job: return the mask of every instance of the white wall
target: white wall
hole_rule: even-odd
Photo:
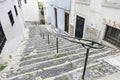
[[[52,25],[55,27],[56,26],[55,23],[55,16],[54,7],[53,6],[49,6],[47,14],[49,13],[50,20]]]
[[[6,43],[2,51],[1,56],[2,56],[4,61],[7,61],[9,57],[9,55],[13,55],[11,56],[16,55],[20,53],[14,53],[14,52],[16,48],[17,47],[18,47],[20,42],[23,40],[24,36],[24,24],[21,10],[18,6],[18,4],[16,0],[6,0],[5,2],[1,3],[0,4],[0,18],[1,24],[2,26],[7,39]],[[8,13],[9,9],[10,11],[11,9],[13,16],[15,22],[13,26],[12,27],[9,19]],[[15,11],[13,6],[16,5],[18,13],[18,16],[16,16]]]
[[[64,24],[64,19],[65,15],[64,17],[65,13],[64,15],[65,11],[68,11],[69,12],[71,8],[70,5],[71,7],[71,0],[44,0],[44,4],[46,8],[46,12],[45,10],[46,14],[45,17],[47,17],[46,22],[48,20],[49,21],[50,19],[50,23],[51,23],[53,27],[56,27],[55,22],[55,15],[54,8],[58,9],[57,10],[57,19],[58,23],[57,21],[58,25],[58,28],[62,30],[64,30],[64,26],[65,22]]]
[[[116,8],[104,7],[102,6],[103,0],[90,0],[90,1],[89,5],[88,3],[86,4],[82,4],[77,2],[75,3],[74,0],[72,0],[75,4],[72,4],[72,6],[76,6],[72,8],[72,11],[74,11],[74,13],[72,13],[71,18],[72,22],[71,20],[71,23],[74,27],[74,31],[75,29],[76,19],[76,15],[78,15],[85,18],[86,19],[84,33],[84,38],[87,38],[88,32],[86,35],[86,28],[88,28],[88,27],[92,29],[94,29],[98,32],[95,33],[99,34],[97,36],[91,35],[92,36],[96,37],[98,41],[102,41],[102,40],[104,36],[106,25],[104,23],[105,21],[104,20],[105,18],[108,22],[109,20],[111,21],[110,25],[113,25],[114,20],[116,24],[117,23],[120,23],[120,18],[119,20],[120,14],[119,16],[120,12],[120,9]]]
[[[51,4],[57,7],[62,8],[68,10],[70,10],[71,2],[71,0],[47,0],[47,3]]]
[[[27,0],[27,3],[25,5],[24,0],[22,0],[22,6],[24,18],[25,21],[31,21],[35,22],[36,20],[36,22],[40,21],[39,12],[38,5],[38,1],[36,0]]]
[[[57,14],[59,15],[57,15],[58,27],[59,29],[64,31],[64,24],[65,26],[64,17],[64,10],[62,9],[57,9]]]

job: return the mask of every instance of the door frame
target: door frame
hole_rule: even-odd
[[[66,26],[65,21],[65,17],[66,19],[65,14],[67,13],[69,15],[69,19],[68,22],[69,20],[68,25],[68,32],[67,33],[69,33],[69,29],[70,23],[70,13],[67,11],[65,11],[64,14],[64,30],[66,33],[65,29],[66,28],[65,24]]]
[[[76,20],[77,16],[81,16],[81,17],[85,18],[85,23],[83,24],[86,25],[86,24],[88,20],[88,16],[85,15],[78,12],[75,13],[74,22],[74,35],[73,36],[75,37],[76,23]],[[85,33],[86,26],[85,26],[84,27],[83,33]],[[84,34],[83,37],[84,39]]]
[[[75,18],[75,27],[74,32],[74,36],[76,36],[76,30],[77,20],[77,16],[78,16],[85,19],[84,21],[83,34],[82,38],[84,38],[84,34],[86,21],[86,17],[80,15],[76,15]]]
[[[54,12],[55,20],[55,28],[58,28],[58,21],[57,18],[58,20],[57,15],[57,8],[54,8]]]

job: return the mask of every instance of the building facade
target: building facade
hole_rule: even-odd
[[[92,0],[66,0],[62,1],[54,0],[48,0],[51,2],[44,2],[46,9],[45,7],[46,14],[45,14],[47,19],[46,20],[48,23],[49,21],[51,25],[57,27],[73,36],[81,38],[83,38],[96,41],[99,42],[105,43],[105,44],[116,47],[120,47],[120,18],[119,20],[120,14],[120,1],[118,0],[98,0],[100,1]],[[57,20],[55,17],[57,14]],[[68,6],[70,7],[68,9],[67,5]],[[62,7],[62,6],[66,6],[66,7]],[[46,0],[45,1],[49,1],[47,0]],[[55,25],[58,24],[57,26]]]
[[[23,40],[24,36],[24,22],[22,12],[21,5],[19,0],[0,0],[0,56],[2,56],[3,61],[7,61],[8,60],[10,56],[16,55],[19,53],[14,53],[14,51],[16,48],[16,46],[17,48],[22,40]]]
[[[59,28],[59,30],[65,31],[64,30],[68,32],[69,20],[70,11],[71,7],[70,8],[71,2],[70,0],[44,0],[44,4],[45,14],[45,19],[47,24],[51,24],[53,26],[51,27]]]
[[[38,0],[23,0],[21,1],[23,13],[24,21],[31,22],[40,22],[39,11],[38,4]]]

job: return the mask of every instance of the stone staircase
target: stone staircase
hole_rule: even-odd
[[[5,75],[6,78],[2,79],[11,80],[82,80],[82,75],[84,63],[85,59],[86,49],[84,48],[79,44],[70,42],[60,37],[58,38],[59,40],[59,53],[56,52],[56,37],[51,34],[50,37],[50,44],[48,44],[47,39],[47,34],[44,34],[44,40],[41,36],[41,32],[48,33],[48,32],[44,26],[36,26],[32,25],[31,27],[28,27],[29,31],[28,39],[25,40],[22,45],[26,46],[25,47],[24,49],[19,52],[23,55],[21,55],[21,58],[18,64],[16,65],[20,66],[18,68],[14,68],[7,71],[3,71],[3,73],[7,73]],[[114,49],[110,47],[106,46],[102,49],[98,49],[100,50],[95,49],[91,49],[89,55],[88,63],[87,68],[85,79],[86,80],[96,80],[105,76],[119,72],[119,70],[115,67],[111,65],[104,61],[104,58],[106,58],[110,56],[114,56],[119,54],[120,52],[120,50]]]

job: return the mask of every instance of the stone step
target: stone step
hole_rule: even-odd
[[[38,76],[42,77],[42,79],[49,78],[50,77],[56,76],[66,72],[65,73],[77,68],[82,67],[84,65],[84,59],[81,60],[79,61],[73,61],[65,65],[62,65],[62,66],[54,66],[55,67],[47,68],[47,69],[43,69],[43,71],[39,73],[38,71]],[[88,66],[90,63],[95,63],[95,59],[97,59],[97,58],[95,58],[96,56],[95,57],[91,57],[91,59],[87,60],[90,61],[88,62]],[[80,63],[80,64],[76,64],[76,65],[74,63]],[[71,66],[70,66],[71,65]],[[69,68],[70,67],[70,68]]]
[[[66,49],[61,52],[59,51],[61,53],[57,53],[57,55],[55,51],[55,53],[41,53],[33,55],[31,55],[27,57],[21,58],[23,59],[22,61],[21,59],[21,61],[25,62],[23,61],[24,60],[25,60],[29,61],[26,59],[32,59],[33,57],[33,61],[35,57],[36,59],[42,57],[42,58],[47,57],[51,57],[49,55],[53,56],[56,55],[54,56],[59,55],[59,58],[61,56],[73,54],[74,52],[74,54],[77,53],[84,52],[86,50],[84,48],[80,48],[79,50],[79,48],[71,47],[70,51],[68,48],[68,50]],[[94,53],[99,52],[99,49],[97,52],[95,49]],[[106,49],[101,49],[104,51]],[[74,51],[74,49],[75,49],[75,50]],[[65,51],[65,52],[64,53],[64,51]],[[69,52],[66,52],[67,51]]]
[[[76,45],[80,45],[81,46],[80,44],[73,44],[69,43],[66,43],[62,44],[58,44],[58,49],[64,48],[68,48],[68,47]],[[39,52],[43,52],[56,49],[56,44],[50,47],[51,48],[46,48],[46,47],[35,49],[38,50]]]
[[[50,44],[47,43],[47,34],[48,32],[46,28],[44,27],[35,27],[35,26],[29,28],[29,37],[27,41],[23,44],[25,48],[24,49],[22,53],[24,54],[20,57],[23,57],[18,65],[20,66],[16,69],[13,69],[6,72],[7,80],[82,80],[81,77],[83,71],[83,67],[85,59],[86,50],[78,44],[72,43],[60,37],[59,40],[59,53],[56,53],[56,36],[50,35]],[[102,60],[102,58],[113,55],[119,54],[119,51],[116,51],[116,53],[113,49],[106,47],[104,48],[99,50],[91,49],[89,55],[87,69],[85,80],[96,80],[99,78],[109,74],[112,74],[118,71],[118,70],[106,62]],[[40,34],[43,32],[46,33],[44,36],[45,39],[42,38]]]
[[[32,44],[40,42],[41,44],[47,42],[49,40],[47,39],[43,39],[39,36],[34,37],[33,39],[29,39],[28,38],[27,43],[24,44],[28,44],[26,45],[31,44]],[[59,42],[70,42],[61,38],[58,38]],[[55,42],[56,40],[56,38],[52,38],[54,39],[50,38],[48,39],[52,42]]]
[[[116,80],[120,80],[120,71],[113,74],[110,74],[102,78],[96,80],[114,80],[112,79]]]
[[[117,72],[120,72],[113,66],[112,66],[106,62],[104,61],[99,62],[101,63],[88,67],[87,67],[85,76],[85,80],[97,80],[97,79],[108,75],[113,74]],[[64,74],[57,76],[56,76],[52,78],[48,78],[43,80],[82,80],[82,74],[83,70],[81,69],[82,70],[77,70],[73,72],[66,74],[62,75]],[[105,80],[110,80],[108,79],[102,79]],[[111,79],[114,80],[114,79],[115,78]]]
[[[31,39],[27,40],[27,42],[23,44],[27,44],[28,45],[33,44],[34,46],[34,42],[35,43],[39,44],[38,43],[40,44],[43,44],[47,42],[49,40],[45,39],[40,39],[39,35],[38,37]],[[68,42],[70,41],[67,41],[61,38],[58,38],[59,42],[65,42],[63,43]],[[55,42],[56,42],[56,38],[54,39],[50,39],[50,41]],[[39,42],[40,42],[40,43],[39,43]]]
[[[11,80],[25,80],[23,79],[32,80],[82,80],[81,77],[82,77],[83,67],[78,68],[74,69],[73,65],[71,63],[67,64],[66,62],[67,65],[63,67],[59,67],[52,69],[54,70],[40,70],[29,73],[24,74],[20,75],[10,78],[8,79]],[[103,77],[109,74],[112,74],[118,72],[118,70],[109,64],[103,61],[101,62],[99,62],[88,65],[87,68],[85,79],[86,80],[96,80],[98,78]],[[53,77],[48,77],[48,75],[51,76]],[[44,74],[42,72],[44,71]],[[44,75],[45,73],[47,75]],[[51,74],[52,73],[54,74]],[[40,79],[37,79],[38,78]]]
[[[62,57],[65,57],[65,56],[71,56],[72,57],[72,56],[77,56],[75,58],[80,56],[80,57],[84,57],[85,54],[84,54],[85,52],[84,51],[83,52],[78,52],[78,51],[81,51],[81,50],[78,50],[77,52],[75,51],[75,52],[67,52],[67,53],[53,54],[53,55],[43,56],[44,57],[34,58],[29,60],[23,61],[20,63],[20,66],[30,65],[30,64],[36,63],[41,61],[46,61],[51,59],[57,59]],[[101,51],[92,50],[90,53],[91,56],[92,54],[100,53]],[[107,51],[107,50],[105,50],[103,51],[102,49],[102,52]],[[73,58],[74,58],[74,57]]]
[[[23,56],[27,56],[31,54],[29,53],[37,53],[48,52],[49,50],[49,52],[53,50],[53,51],[56,50],[56,47],[53,47],[49,49],[42,48],[44,49],[31,49],[28,51],[23,51],[22,50]],[[64,47],[68,48],[70,46],[75,45],[77,44],[70,44],[72,43],[68,44],[66,42],[66,45],[61,45],[63,44],[59,45],[58,49],[59,48],[60,51],[62,47],[64,50]]]
[[[55,58],[60,58],[60,57],[68,56],[68,55],[78,55],[82,53],[82,54],[85,53],[84,49],[82,51],[80,50],[75,51],[74,49],[73,51],[68,51],[68,52],[59,53],[57,54],[55,53],[56,54],[46,55],[47,56],[37,57],[37,58],[28,59],[29,60],[21,61],[21,63],[20,66],[28,65],[33,63],[40,62],[40,61],[46,61],[46,60],[55,59]],[[79,53],[81,51],[81,53]],[[78,51],[79,51],[79,52]]]
[[[36,43],[29,42],[29,44],[25,43],[27,44],[23,44],[29,47],[27,48],[30,49],[28,48],[34,45],[37,46],[38,45],[39,48],[40,47],[45,47],[43,46],[47,47],[45,46],[51,45],[51,46],[56,44],[56,39],[55,41],[52,45],[51,41],[49,45],[48,42],[47,41],[45,42],[35,41],[38,43]],[[67,41],[66,42],[60,41],[59,41],[59,44],[64,43],[62,44],[67,43],[71,43]],[[39,45],[37,44],[39,44],[41,45]],[[35,40],[36,40],[36,39],[35,38]],[[46,44],[47,45],[45,45],[45,44]]]
[[[31,46],[30,47],[25,48],[25,50],[29,50],[29,49],[35,49],[35,48],[47,48],[48,47],[49,48],[50,47],[56,46],[56,42],[52,44],[50,43],[49,45],[48,43],[46,44],[46,42],[42,44],[38,45],[38,43]],[[66,42],[67,43],[59,42],[58,44],[60,45],[63,45],[65,44],[68,43],[68,44],[75,44],[76,43]],[[46,44],[46,45],[45,44]]]
[[[43,42],[47,41],[48,35],[44,36],[44,38],[43,40],[43,37],[39,36],[41,35],[35,35],[34,37],[30,38],[30,40],[29,39],[28,42],[32,42],[30,41],[31,39],[33,41],[35,41],[35,39],[40,40],[38,41],[42,40]],[[51,41],[56,40],[56,37],[51,35],[49,35],[49,40]],[[69,42],[68,41],[60,37],[59,38],[58,37],[59,41],[67,42],[65,41]]]
[[[45,63],[43,62],[47,63],[46,62],[58,60],[59,61],[68,59],[66,60],[75,60],[73,59],[83,58],[84,55],[79,55],[81,54],[76,55],[72,54],[74,55],[70,55],[62,57],[49,60],[40,62],[26,66],[29,67],[33,65],[34,65],[41,63]],[[25,68],[25,67],[24,66],[24,68]]]
[[[24,74],[25,72],[29,72],[33,70],[34,71],[34,70],[38,70],[43,68],[43,70],[51,69],[51,68],[60,66],[60,64],[65,63],[66,59],[63,59],[63,61],[62,60],[58,60],[58,61],[60,64],[58,64],[56,63],[57,60],[56,61],[54,61],[51,63],[51,62],[49,63],[49,62],[46,62],[46,64],[45,63],[41,63],[42,64],[36,65],[36,66],[28,69],[28,67],[25,69],[25,68],[19,70],[17,72],[19,71],[22,70],[22,72],[21,73]],[[76,66],[76,67],[82,67],[84,65],[84,58],[81,59],[78,59],[79,57],[78,58],[72,58],[72,57],[69,57],[67,61],[73,64],[74,66]],[[93,61],[94,62],[94,59],[96,60],[97,58],[101,57],[101,55],[106,54],[111,51],[106,51],[107,52],[101,53],[101,54],[98,54],[94,56],[94,55],[92,56],[91,54],[90,59],[89,59],[89,63],[92,63],[90,61]],[[79,64],[79,66],[78,66],[78,63],[81,63],[81,64]],[[51,65],[52,67],[49,67]],[[75,59],[77,59],[76,61]],[[59,61],[61,61],[60,63]],[[46,69],[45,67],[47,67]],[[19,74],[20,74],[20,71]],[[12,75],[13,75],[13,72]],[[93,59],[93,58],[95,58]],[[54,62],[56,62],[54,63]],[[55,65],[53,66],[53,65]],[[105,55],[104,55],[105,56]],[[103,57],[103,56],[102,56]]]
[[[23,75],[24,74],[16,76],[15,76],[11,78],[8,79],[10,80],[22,80],[26,79],[29,80],[27,79],[32,80],[36,80],[36,77],[41,77],[37,80],[81,80],[81,78],[83,67],[75,68],[74,65],[73,65],[70,63],[64,63],[67,64],[63,66],[63,65],[56,68],[54,68],[51,70],[40,70],[29,73],[27,73]],[[94,63],[87,66],[87,70],[85,78],[85,80],[97,80],[94,78],[103,76],[105,75],[114,73],[118,71],[117,69],[105,62],[96,62],[98,63]],[[77,76],[76,74],[77,72]]]
[[[41,77],[38,75],[44,70],[39,69],[39,70],[27,73],[15,76],[7,78],[9,80],[25,80],[23,79],[27,80],[36,80],[37,77]],[[81,69],[79,70],[83,69],[83,67],[81,68],[75,69],[73,71],[71,71],[64,73],[65,74],[70,73],[68,72],[73,72],[75,70],[76,71],[77,70]],[[93,65],[91,66],[95,65],[95,63],[90,65],[90,66]],[[39,80],[43,80],[42,77],[41,79],[37,79]],[[68,64],[68,66],[70,65],[71,67],[71,64]],[[33,76],[33,77],[29,77],[32,76]],[[68,63],[64,63],[66,64]],[[34,79],[32,78],[34,77]],[[88,64],[88,66],[89,66],[89,65]],[[60,68],[60,67],[59,66],[59,68]],[[50,80],[51,80],[51,79],[50,78]],[[67,65],[66,65],[66,66],[67,66]]]
[[[39,50],[39,53],[41,51],[42,52],[54,49],[56,49],[56,44],[51,45],[45,46],[41,47],[43,46],[33,48],[33,47],[28,48],[30,49],[26,49],[20,53],[29,53],[35,50]],[[77,45],[72,43],[68,43],[62,44],[63,43],[57,45],[59,46],[57,47],[61,48],[68,47],[73,45]]]
[[[40,57],[48,55],[56,54],[56,49],[52,51],[44,52],[40,53],[39,51],[36,52],[27,56],[23,56],[23,59],[22,57],[21,61],[34,58]],[[61,49],[59,49],[59,53],[61,53],[65,51],[65,52],[70,51],[74,51],[78,49],[82,50],[83,48],[79,45],[73,45],[75,46],[71,46]],[[36,53],[36,54],[35,55],[35,53]]]

